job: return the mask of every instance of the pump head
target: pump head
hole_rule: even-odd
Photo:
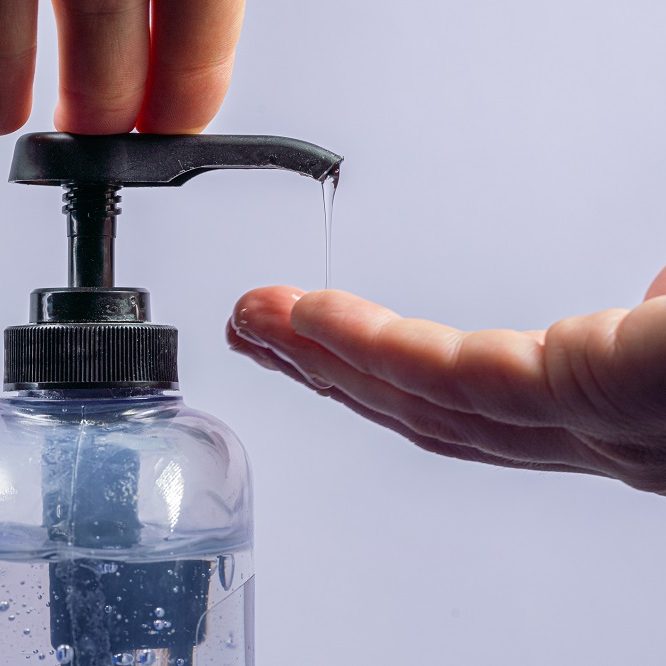
[[[5,390],[76,388],[177,388],[177,331],[173,327],[150,324],[150,304],[147,290],[115,287],[114,248],[120,188],[180,186],[198,174],[215,169],[285,169],[319,180],[338,179],[341,157],[318,146],[295,139],[271,136],[187,135],[177,136],[134,134],[103,136],[85,136],[57,133],[35,133],[22,136],[16,144],[9,180],[19,184],[62,186],[65,190],[63,212],[67,215],[69,244],[69,279],[67,288],[34,290],[31,295],[30,325],[10,327],[5,332]]]

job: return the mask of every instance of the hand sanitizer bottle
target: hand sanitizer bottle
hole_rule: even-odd
[[[107,137],[80,137],[51,133],[26,135],[17,144],[10,179],[19,183],[64,186],[69,243],[69,287],[37,290],[31,294],[29,325],[11,327],[5,331],[5,397],[0,400],[0,651],[3,663],[15,665],[29,662],[78,666],[127,666],[137,664],[164,666],[254,666],[254,582],[251,478],[246,454],[233,432],[216,418],[188,407],[178,393],[177,329],[150,323],[149,293],[143,289],[114,287],[114,245],[120,186],[179,186],[198,172],[221,168],[286,168],[320,180],[337,177],[341,157],[306,143],[282,138],[209,136],[163,137],[136,134]]]

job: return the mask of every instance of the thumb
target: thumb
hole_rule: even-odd
[[[648,300],[657,296],[666,295],[666,267],[664,267],[652,282],[645,295],[644,300]]]

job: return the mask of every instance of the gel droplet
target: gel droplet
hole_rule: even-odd
[[[165,610],[161,607],[156,607],[154,611],[155,616],[158,618],[163,618],[165,614]]]
[[[0,611],[6,611],[9,609],[10,605],[8,601],[0,601]]]
[[[133,655],[130,653],[120,653],[113,656],[112,663],[116,666],[132,666],[135,662]]]
[[[11,613],[8,617],[9,622],[10,621],[14,621],[16,619],[16,615],[12,614]]]
[[[135,663],[138,664],[143,664],[150,665],[155,663],[155,653],[149,649],[147,649],[138,651]]]
[[[166,622],[161,619],[157,619],[153,621],[153,626],[155,630],[159,631],[163,630],[166,626]]]
[[[55,658],[59,664],[68,664],[72,661],[74,654],[73,648],[69,645],[65,644],[61,644],[56,648],[55,653]]]
[[[30,628],[27,628],[27,627],[23,629],[23,634],[25,635],[29,635],[31,632]]]
[[[339,178],[339,170],[336,169],[333,173],[329,174],[322,183],[322,190],[324,206],[325,229],[326,251],[326,275],[325,288],[331,288],[331,255],[332,235],[333,213],[333,206]]]

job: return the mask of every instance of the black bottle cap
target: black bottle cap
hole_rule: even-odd
[[[199,173],[216,169],[286,169],[321,181],[338,178],[341,157],[316,145],[289,138],[265,136],[187,135],[169,136],[137,134],[86,136],[57,133],[38,133],[21,136],[16,143],[9,181],[35,185],[59,185],[65,188],[63,212],[67,215],[69,246],[69,287],[35,290],[30,297],[30,325],[9,327],[5,332],[5,390],[24,390],[78,388],[178,388],[176,328],[150,324],[149,294],[145,290],[115,287],[114,246],[121,187],[151,187],[180,186]]]
[[[150,388],[172,390],[178,389],[177,358],[177,330],[173,327],[148,324],[117,324],[76,323],[72,324],[42,324],[10,327],[5,330],[5,391],[68,388]]]

